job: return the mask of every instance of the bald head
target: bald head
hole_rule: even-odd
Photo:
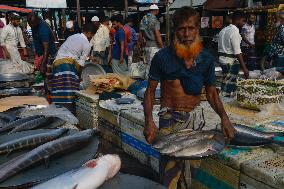
[[[29,24],[31,28],[36,28],[39,24],[39,22],[40,18],[34,13],[29,13],[27,17],[28,24]]]

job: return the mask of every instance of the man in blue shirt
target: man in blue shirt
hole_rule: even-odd
[[[132,63],[133,55],[134,47],[138,40],[138,38],[136,32],[133,28],[134,21],[133,18],[129,17],[127,18],[127,22],[125,26],[125,27],[129,27],[128,28],[131,33],[131,39],[129,43],[128,44],[128,52],[129,50],[128,59],[128,65],[129,67]]]
[[[56,38],[52,30],[48,24],[34,13],[30,13],[27,18],[28,23],[32,29],[33,42],[34,44],[36,54],[39,58],[41,56],[39,66],[40,64],[40,71],[41,73],[45,78],[46,93],[48,93],[49,95],[50,89],[46,86],[48,86],[47,83],[51,74],[51,71],[52,63],[55,58],[57,52],[57,48],[55,44]]]
[[[114,42],[112,50],[112,62],[111,60],[113,72],[118,74],[127,76],[129,74],[128,71],[128,67],[126,61],[125,42],[125,33],[123,29],[123,16],[121,15],[116,15],[111,18],[111,19],[113,27],[116,31],[114,39]]]
[[[192,7],[183,7],[175,12],[173,16],[174,24],[174,38],[171,46],[163,49],[156,53],[152,60],[149,74],[148,87],[145,93],[144,105],[145,123],[144,134],[147,141],[151,144],[156,136],[163,137],[177,132],[184,129],[201,130],[205,125],[203,110],[200,106],[202,88],[205,87],[207,99],[212,107],[221,118],[222,130],[226,138],[233,138],[235,131],[225,111],[216,89],[215,84],[215,69],[213,56],[206,50],[202,46],[199,34],[200,19],[198,14]],[[186,173],[189,169],[183,161],[174,160],[170,161],[166,161],[162,163],[162,183],[170,189],[175,188],[187,188],[190,186],[186,182]],[[155,99],[155,92],[159,81],[161,84],[161,109],[159,115],[159,131],[154,122],[152,114],[153,106]]]

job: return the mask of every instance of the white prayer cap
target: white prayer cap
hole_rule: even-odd
[[[99,22],[99,18],[96,16],[95,16],[90,20],[93,22]]]
[[[159,7],[155,4],[154,4],[150,6],[149,9],[150,10],[159,10]]]
[[[69,29],[70,29],[74,26],[73,21],[67,21],[66,24],[66,28]]]

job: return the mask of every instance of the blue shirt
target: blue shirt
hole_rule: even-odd
[[[40,22],[37,29],[32,31],[33,35],[33,41],[36,53],[36,54],[40,56],[44,54],[43,42],[48,42],[49,44],[48,53],[53,56],[55,56],[57,52],[57,49],[55,44],[55,40],[51,29],[46,22],[42,21],[40,21]]]
[[[128,48],[129,52],[134,50],[134,47],[138,40],[138,38],[136,32],[133,28],[128,25],[125,26],[129,27],[129,29],[131,33],[131,40],[128,44]]]
[[[112,57],[113,59],[120,60],[120,55],[121,51],[120,46],[120,42],[124,42],[125,40],[125,34],[122,28],[121,28],[117,30],[115,34],[114,43],[112,51]],[[125,56],[125,51],[124,53],[124,58]]]
[[[203,49],[197,57],[194,64],[193,64],[192,68],[188,69],[186,68],[184,60],[177,56],[173,47],[168,47],[163,49],[156,53],[152,60],[150,69],[149,74],[149,78],[153,80],[174,80],[179,79],[185,93],[189,95],[200,95],[203,86],[215,85],[216,80],[215,75],[215,71],[214,58],[207,50]]]

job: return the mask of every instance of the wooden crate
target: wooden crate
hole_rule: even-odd
[[[192,188],[197,189],[208,189],[206,188],[215,189],[239,189],[240,171],[232,169],[232,168],[221,163],[211,158],[206,158],[201,161],[201,164],[199,168],[194,168],[192,174]]]
[[[240,189],[277,189],[275,188],[263,183],[256,180],[247,176],[246,175],[241,173],[240,178]]]
[[[265,183],[270,186],[279,189],[283,189],[284,187],[284,154],[275,153],[274,154],[270,154],[265,156],[258,157],[257,159],[251,160],[244,163],[241,168],[242,173],[258,181]]]

